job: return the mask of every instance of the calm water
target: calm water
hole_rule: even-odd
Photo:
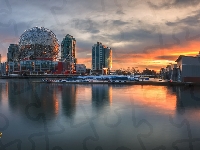
[[[51,150],[120,150],[155,150],[164,149],[168,150],[175,149],[199,149],[200,145],[200,88],[175,87],[128,85],[84,85],[62,84],[36,84],[32,83],[28,80],[0,80],[0,132],[4,133],[0,141],[0,149],[13,150],[36,150],[40,149]]]

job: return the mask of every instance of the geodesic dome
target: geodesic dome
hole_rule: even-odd
[[[27,30],[20,36],[19,43],[19,59],[31,58],[34,59],[44,59],[46,58],[53,59],[57,58],[59,51],[59,44],[55,34],[50,30],[43,27],[34,27],[32,28]]]

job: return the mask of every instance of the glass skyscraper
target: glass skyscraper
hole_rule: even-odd
[[[92,71],[97,72],[101,72],[103,68],[104,69],[107,69],[109,71],[112,67],[112,49],[107,47],[101,43],[99,42],[98,41],[96,45],[95,43],[93,47],[92,45]]]
[[[70,70],[70,72],[74,72],[76,70],[76,66],[77,60],[75,57],[76,49],[76,41],[74,37],[68,34],[67,34],[63,40],[61,44],[61,60],[67,62],[69,66]]]
[[[66,60],[72,62],[74,60],[75,60],[76,43],[76,41],[74,37],[68,34],[67,34],[63,40],[61,44],[61,60],[65,61]]]

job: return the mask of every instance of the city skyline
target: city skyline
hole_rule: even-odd
[[[100,2],[92,1],[65,1],[65,0],[54,3],[50,1],[22,1],[16,2],[12,0],[8,1],[0,1],[0,15],[2,19],[0,26],[0,54],[2,54],[2,62],[6,61],[6,55],[9,45],[12,44],[18,43],[19,37],[25,30],[36,26],[50,29],[55,33],[61,43],[63,38],[67,34],[73,35],[77,41],[77,57],[80,63],[86,64],[88,68],[91,66],[91,53],[92,45],[98,41],[100,41],[113,49],[113,70],[121,68],[134,67],[138,67],[140,71],[146,68],[157,70],[156,71],[170,63],[175,63],[175,61],[179,55],[190,55],[194,56],[198,54],[200,45],[199,38],[199,1],[184,1],[172,0],[167,2],[165,1],[144,1],[146,2],[132,1],[121,2],[115,1],[107,1],[105,0]]]

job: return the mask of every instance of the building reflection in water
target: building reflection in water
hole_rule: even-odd
[[[110,105],[108,104],[112,103],[112,86],[105,84],[93,84],[92,86],[91,84],[92,91],[91,89],[92,93],[92,105],[96,108],[101,109],[101,107],[103,107],[105,105]]]
[[[19,113],[24,116],[26,107],[30,104],[37,104],[38,108],[37,109],[34,105],[29,108],[29,112],[31,115],[36,117],[39,113],[44,113],[48,117],[56,117],[59,113],[63,113],[69,117],[72,115],[75,110],[76,100],[76,85],[71,85],[65,84],[67,85],[47,84],[37,84],[29,83],[24,80],[20,80],[22,81],[8,81],[8,101],[9,109],[14,113]],[[2,89],[0,94],[5,93]]]
[[[176,87],[177,98],[177,102],[176,107],[177,105],[177,111],[182,114],[184,113],[185,109],[191,109],[189,110],[195,109],[199,109],[200,107],[200,87]]]
[[[3,91],[2,93],[3,89],[3,83],[0,83],[0,104],[2,103],[3,95]]]
[[[77,95],[76,90],[77,86],[73,84],[64,84],[66,85],[62,85],[62,91],[61,95],[62,99],[61,97],[62,101],[62,109],[63,111],[61,112],[65,113],[63,114],[71,118],[72,117],[76,107],[76,93]]]
[[[1,105],[6,104],[7,106],[8,94],[8,83],[6,81],[2,80],[0,82],[0,104],[3,104]]]
[[[76,110],[76,103],[77,99],[90,99],[90,93],[91,95],[91,99],[92,107],[97,110],[101,110],[105,106],[109,106],[113,103],[121,101],[121,102],[129,104],[131,98],[135,105],[142,105],[146,107],[151,107],[160,112],[168,114],[171,110],[171,114],[176,113],[174,112],[183,113],[185,108],[194,109],[200,107],[200,88],[196,87],[174,87],[152,86],[128,86],[116,87],[111,85],[103,84],[84,85],[84,86],[69,84],[36,84],[30,83],[26,80],[9,80],[4,83],[0,82],[0,104],[4,106],[8,103],[8,107],[13,113],[25,115],[25,108],[31,103],[40,104],[38,108],[33,106],[29,108],[29,113],[36,117],[40,113],[44,113],[50,117],[56,117],[60,113],[64,114],[65,116],[72,117]],[[85,92],[78,92],[78,91],[86,89],[86,95]]]
[[[20,81],[9,81],[8,84],[8,102],[10,110],[14,113],[20,113],[20,115],[30,115],[34,117],[37,117],[39,113],[44,113],[47,118],[56,117],[59,112],[59,99],[57,98],[57,94],[59,94],[56,87],[49,84],[37,84],[29,83],[28,80],[22,80]],[[30,114],[25,114],[25,111],[27,107],[28,107],[28,112]],[[30,104],[34,104],[35,105],[29,107],[27,106]]]

